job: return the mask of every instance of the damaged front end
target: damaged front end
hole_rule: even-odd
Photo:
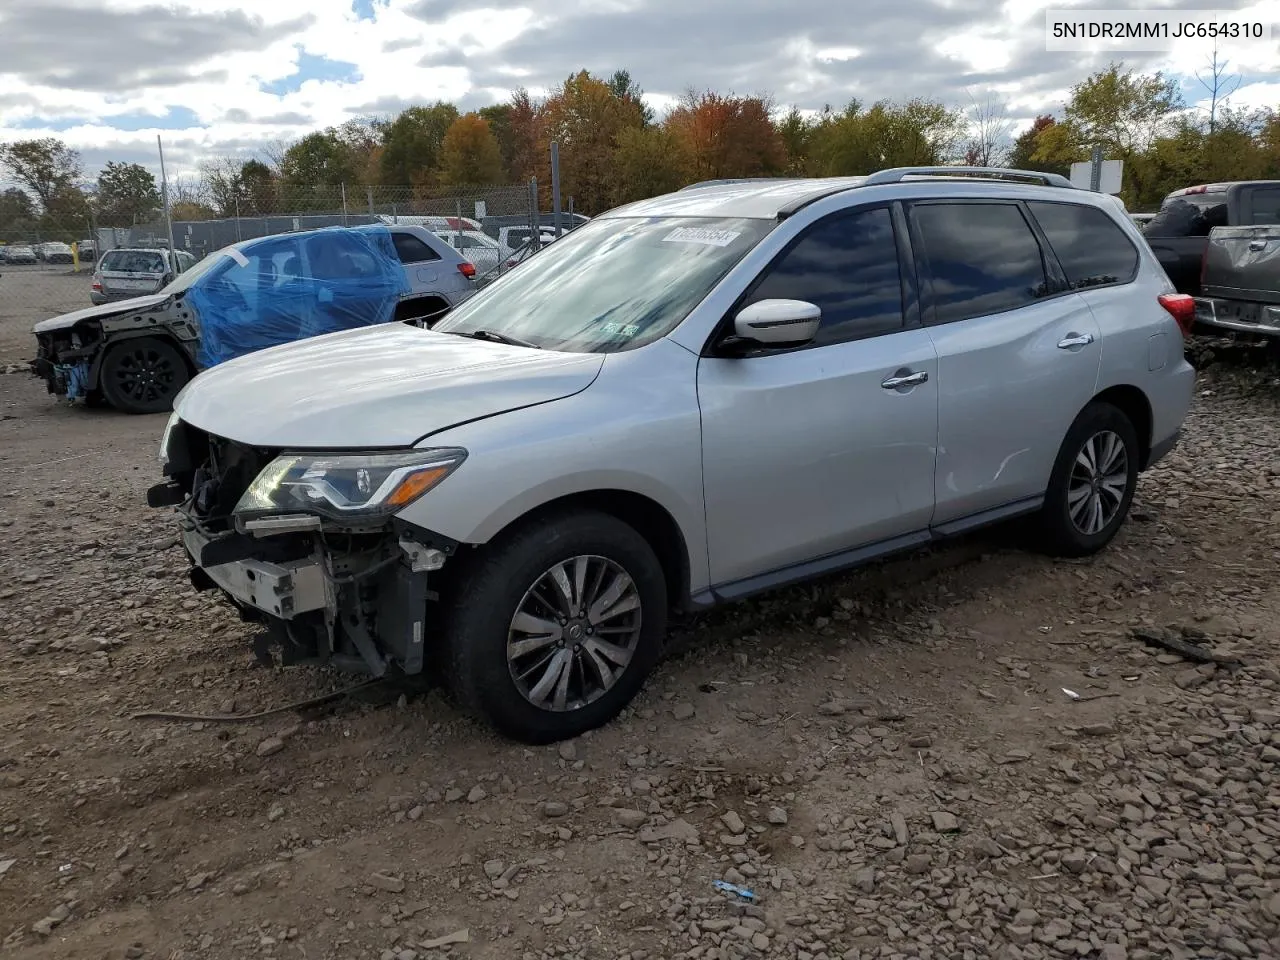
[[[168,480],[147,492],[150,506],[175,506],[191,565],[191,582],[198,590],[219,589],[245,620],[262,623],[268,628],[255,647],[263,662],[273,662],[273,647],[278,647],[282,664],[323,664],[380,677],[394,671],[413,676],[423,671],[429,606],[437,598],[428,585],[428,575],[441,569],[458,544],[395,518],[394,514],[448,476],[467,455],[459,449],[376,450],[365,453],[299,452],[252,447],[210,434],[182,422],[175,413],[164,433],[161,458]]]
[[[91,324],[81,324],[75,327],[37,334],[37,355],[31,363],[32,374],[45,381],[48,392],[72,400],[88,397],[90,390],[92,365],[102,348],[102,330]]]

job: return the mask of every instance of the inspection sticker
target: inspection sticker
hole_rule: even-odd
[[[736,231],[705,229],[707,228],[682,227],[674,230],[663,238],[663,242],[683,242],[722,247],[727,246],[740,236],[740,232]]]

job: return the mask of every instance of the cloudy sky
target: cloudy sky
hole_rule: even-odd
[[[502,100],[518,85],[538,94],[583,66],[601,75],[627,68],[659,112],[686,88],[771,94],[778,103],[816,109],[849,101],[924,96],[960,105],[998,95],[1018,121],[1059,108],[1070,86],[1114,57],[1142,69],[1164,69],[1180,76],[1190,103],[1204,96],[1194,77],[1209,52],[1202,44],[1166,53],[1046,53],[1044,3],[1024,0],[630,0],[180,0],[9,0],[0,4],[0,141],[55,135],[81,150],[90,173],[110,158],[152,165],[157,131],[178,172],[191,172],[202,158],[220,155],[253,155],[265,145],[361,115],[390,113],[415,103],[450,100],[467,109]],[[1280,32],[1272,44],[1224,51],[1243,80],[1232,104],[1280,106]],[[1217,8],[1237,8],[1280,22],[1280,0],[1218,0]],[[1178,0],[1169,7],[1203,8],[1196,0]],[[1113,0],[1087,6],[1114,9],[1126,5]]]

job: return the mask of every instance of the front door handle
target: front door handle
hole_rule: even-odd
[[[928,372],[922,372],[906,373],[900,372],[882,381],[882,388],[887,389],[897,389],[922,384],[928,381]]]
[[[1260,251],[1264,249],[1267,241],[1264,239],[1257,239],[1251,241],[1248,246],[1249,250],[1255,252]]]
[[[1095,338],[1090,333],[1083,334],[1072,334],[1059,341],[1057,345],[1058,349],[1068,349],[1085,346],[1091,344]]]

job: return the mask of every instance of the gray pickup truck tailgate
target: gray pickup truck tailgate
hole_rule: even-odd
[[[1216,227],[1210,232],[1203,270],[1202,293],[1204,297],[1246,301],[1269,304],[1280,304],[1280,225]]]

